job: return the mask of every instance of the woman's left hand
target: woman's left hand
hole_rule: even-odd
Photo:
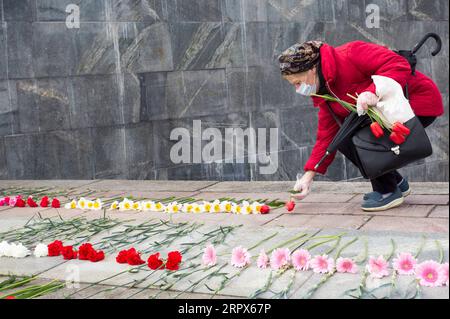
[[[379,99],[376,95],[371,92],[367,91],[360,94],[357,99],[357,110],[358,116],[365,114],[368,109],[369,106],[374,106],[378,103]]]

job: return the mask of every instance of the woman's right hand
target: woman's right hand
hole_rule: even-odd
[[[295,185],[294,186],[294,191],[300,192],[298,193],[292,194],[291,197],[296,198],[294,199],[300,200],[304,199],[310,192],[313,179],[316,173],[317,172],[311,171],[307,171],[304,175],[300,177],[301,176],[297,175],[297,180]]]

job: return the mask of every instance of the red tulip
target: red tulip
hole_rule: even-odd
[[[267,205],[263,205],[260,210],[260,213],[263,214],[268,214],[270,211],[270,207]]]
[[[38,207],[38,204],[33,200],[31,196],[29,196],[27,200],[27,204],[31,207]]]
[[[294,201],[290,201],[288,202],[287,202],[285,206],[288,211],[290,212],[294,210],[295,206],[295,202]]]
[[[390,135],[390,139],[396,144],[399,145],[405,142],[405,136],[396,132],[392,132]]]
[[[403,124],[399,122],[395,122],[392,128],[392,131],[403,135],[408,136],[410,133],[410,129],[406,126]]]
[[[373,122],[370,126],[370,128],[373,134],[376,138],[378,138],[384,135],[384,132],[382,128],[378,122]]]

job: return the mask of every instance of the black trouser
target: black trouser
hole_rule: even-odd
[[[392,171],[376,178],[370,180],[372,185],[373,191],[379,192],[383,194],[393,192],[396,190],[398,183],[400,183],[403,177],[396,171]],[[347,139],[338,149],[342,154],[352,162],[355,166],[360,167],[356,153],[356,150],[353,143],[351,139]],[[418,118],[424,127],[429,126],[437,117],[423,116],[418,116]]]

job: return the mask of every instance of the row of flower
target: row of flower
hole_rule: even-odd
[[[270,212],[270,207],[256,201],[252,203],[244,201],[240,204],[230,201],[222,201],[216,200],[212,202],[207,201],[197,202],[179,203],[176,201],[165,203],[158,201],[135,201],[125,198],[121,201],[114,201],[109,207],[110,210],[128,211],[143,211],[154,212],[177,213],[181,212],[186,213],[223,213],[246,214],[266,214]],[[64,206],[67,209],[100,210],[104,207],[103,203],[100,199],[90,200],[83,198],[77,200],[73,200]]]
[[[57,198],[53,198],[50,202],[49,196],[43,196],[40,200],[36,201],[33,198],[33,196],[29,196],[25,201],[21,195],[11,196],[12,197],[7,196],[0,199],[0,206],[21,207],[47,207],[60,208],[60,202]]]
[[[327,274],[335,271],[339,273],[349,273],[356,274],[360,270],[357,264],[353,259],[340,257],[336,261],[325,254],[312,256],[308,250],[303,249],[299,249],[291,253],[288,248],[279,248],[274,250],[269,257],[264,250],[261,250],[256,262],[258,267],[262,269],[270,268],[274,270],[286,269],[292,267],[298,271],[304,271],[311,270],[316,273]],[[425,286],[436,287],[449,284],[449,266],[448,262],[443,264],[430,260],[418,263],[416,258],[407,252],[402,252],[397,255],[392,264],[392,268],[398,275],[415,275],[421,285]],[[382,278],[390,275],[390,263],[381,255],[377,257],[371,255],[364,269],[374,278]],[[231,265],[240,268],[248,266],[251,262],[251,255],[246,248],[239,246],[232,249],[231,260]],[[217,255],[215,247],[210,245],[205,248],[202,258],[202,261],[205,266],[213,266],[217,264]]]
[[[257,267],[263,269],[270,268],[274,270],[293,268],[298,271],[306,271],[311,270],[316,273],[326,274],[334,272],[355,274],[359,272],[359,267],[353,259],[340,257],[336,260],[324,254],[312,256],[308,250],[300,249],[292,252],[287,248],[279,248],[273,250],[269,257],[264,250],[260,251],[256,261]],[[407,252],[401,252],[393,260],[392,265],[381,255],[377,257],[371,255],[364,269],[374,278],[382,278],[390,275],[391,269],[399,275],[413,275],[418,279],[420,284],[425,286],[436,287],[449,284],[449,262],[441,264],[433,260],[429,260],[419,263],[413,255]],[[105,258],[103,251],[96,251],[90,243],[84,243],[76,250],[71,246],[64,246],[61,241],[57,240],[47,245],[39,243],[34,250],[34,256],[39,257],[52,257],[62,255],[65,260],[77,259],[97,262]],[[159,269],[178,270],[183,257],[179,251],[168,252],[167,259],[161,259],[159,252],[149,256],[147,262],[149,268],[155,270]],[[233,267],[242,268],[250,265],[252,256],[246,248],[239,246],[232,249],[230,262]],[[0,245],[0,256],[23,258],[30,255],[30,251],[21,244],[10,244],[3,241]],[[133,247],[129,249],[120,251],[116,257],[116,262],[122,264],[141,265],[146,263],[141,257],[141,253]],[[202,257],[202,264],[208,267],[215,266],[219,259],[214,245],[208,245],[204,250]]]
[[[135,201],[125,198],[121,201],[115,201],[109,205],[109,210],[130,211],[140,211],[155,212],[176,213],[180,212],[187,213],[223,213],[246,214],[266,214],[270,212],[270,206],[255,201],[252,203],[244,200],[241,204],[231,201],[223,201],[215,200],[211,202],[209,201],[181,203],[174,201],[168,203],[164,203],[160,201]],[[60,208],[60,201],[56,198],[52,198],[51,203],[47,196],[42,197],[41,201],[36,202],[31,195],[25,201],[20,194],[16,196],[0,198],[0,206],[21,207],[47,207]],[[64,209],[101,210],[105,209],[105,205],[101,199],[92,200],[82,197],[77,200],[77,198],[64,205]],[[288,211],[294,210],[296,204],[292,201],[288,201],[285,206]]]
[[[71,260],[75,259],[84,260],[88,260],[92,262],[98,262],[105,259],[105,255],[103,251],[94,249],[91,243],[82,243],[77,250],[71,245],[65,246],[62,241],[56,240],[49,244],[39,243],[34,249],[33,254],[36,258],[61,256],[66,260]],[[151,255],[147,258],[148,267],[154,270],[161,269],[178,270],[183,257],[179,251],[169,252],[166,259],[161,259],[159,252]],[[24,258],[31,255],[31,251],[21,243],[17,244],[4,241],[0,243],[0,257]],[[135,248],[130,248],[119,252],[116,258],[117,262],[122,264],[137,265],[141,265],[145,263],[140,254]]]

